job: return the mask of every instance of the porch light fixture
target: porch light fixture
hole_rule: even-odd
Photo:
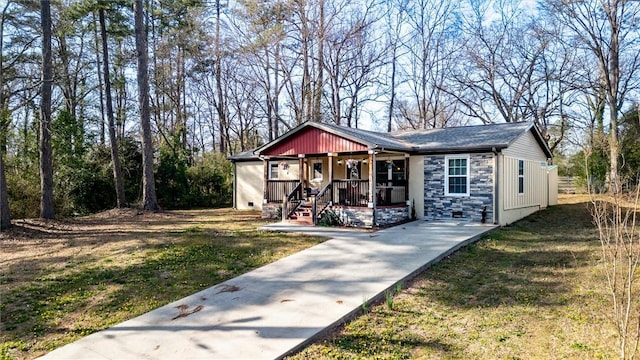
[[[363,158],[362,160],[362,164],[367,164],[368,162],[367,158]]]
[[[338,161],[337,159],[337,164],[338,166],[342,166],[343,164],[343,162],[340,158]]]

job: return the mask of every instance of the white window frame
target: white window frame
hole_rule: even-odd
[[[268,164],[268,179],[271,180],[279,180],[279,162],[277,161],[269,161]],[[274,167],[275,169],[275,174],[276,176],[274,178]]]
[[[449,155],[445,156],[444,168],[445,178],[444,191],[445,189],[445,196],[458,197],[466,197],[470,196],[470,155],[467,154],[463,155]],[[449,193],[449,160],[454,160],[456,159],[461,159],[466,160],[466,193]],[[459,177],[458,175],[454,177]]]
[[[517,177],[517,181],[518,195],[524,195],[525,193],[525,161],[522,159],[518,159]],[[520,179],[522,179],[522,191],[520,191]],[[522,164],[522,174],[520,174],[520,164]]]

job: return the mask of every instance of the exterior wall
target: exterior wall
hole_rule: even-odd
[[[289,159],[285,160],[278,160],[274,159],[272,160],[267,160],[271,163],[274,162],[278,164],[278,180],[298,180],[300,172],[299,165],[299,160],[293,160]],[[264,171],[263,167],[261,162],[261,169],[260,178],[262,179]],[[289,167],[285,167],[281,165],[279,165],[283,163],[287,163]]]
[[[363,227],[373,227],[373,209],[365,207],[346,207],[336,206],[332,209],[340,219],[346,226]]]
[[[281,156],[288,155],[295,156],[299,154],[315,154],[333,152],[367,151],[367,146],[363,144],[353,141],[332,133],[314,127],[310,127],[299,132],[290,137],[275,144],[270,148],[262,152],[263,155],[272,156]]]
[[[518,138],[506,149],[502,150],[502,154],[506,156],[515,157],[523,159],[543,161],[547,160],[546,156],[544,152],[536,140],[532,132],[528,130],[528,132],[524,134]]]
[[[240,210],[258,210],[262,209],[264,192],[263,193],[264,179],[264,169],[262,161],[249,161],[245,162],[235,162],[235,172],[234,177],[235,181],[234,192],[235,207]]]
[[[277,219],[282,216],[282,204],[276,203],[267,203],[269,204],[264,204],[262,210],[262,216],[260,216],[264,219]]]
[[[477,222],[481,221],[483,208],[487,207],[487,223],[493,218],[494,204],[494,155],[490,153],[483,153],[479,154],[470,154],[469,174],[470,178],[469,196],[445,196],[445,155],[429,155],[424,157],[424,217],[428,219],[452,219],[452,211],[461,211],[463,219]]]
[[[368,159],[367,153],[363,155],[343,156],[336,156],[332,157],[333,165],[333,179],[348,179],[347,172],[346,160],[350,158],[356,159],[360,162],[361,166],[360,179],[368,179],[369,173],[369,167],[370,165],[367,160],[367,164],[362,162],[364,159]],[[342,160],[342,165],[338,165],[338,160]]]
[[[420,155],[418,156],[411,156],[409,159],[409,167],[410,171],[409,176],[409,199],[415,207],[415,211],[417,219],[424,219],[425,215],[425,170],[425,156]]]
[[[402,207],[387,207],[377,208],[375,213],[376,217],[376,226],[380,226],[382,227],[391,225],[410,220],[410,206],[404,206]]]
[[[503,150],[499,158],[499,167],[500,171],[499,178],[499,206],[498,222],[502,225],[510,224],[537,211],[542,208],[546,208],[551,199],[549,178],[546,155],[542,150],[530,131],[520,137],[509,147]],[[518,182],[518,160],[524,160],[524,192],[519,195]]]

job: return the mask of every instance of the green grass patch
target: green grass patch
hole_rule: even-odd
[[[462,249],[426,271],[389,299],[390,293],[386,294],[384,302],[368,308],[366,313],[344,326],[335,334],[310,346],[291,359],[459,359],[616,358],[615,331],[607,318],[610,308],[599,266],[600,244],[586,204],[580,203],[554,206],[488,235],[477,243]]]
[[[2,285],[0,312],[0,359],[13,359],[34,358],[74,340],[131,318],[321,242],[322,238],[282,233],[264,232],[255,229],[264,222],[255,214],[240,221],[236,220],[238,213],[228,209],[214,212],[211,216],[190,217],[186,226],[183,218],[172,219],[170,213],[166,213],[161,226],[155,221],[123,231],[131,233],[113,235],[110,229],[97,230],[84,239],[82,231],[70,235],[69,239],[57,238],[55,246],[44,241],[35,241],[37,248],[14,259],[2,262],[0,281]]]

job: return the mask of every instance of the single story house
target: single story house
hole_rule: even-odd
[[[506,225],[557,202],[557,168],[550,165],[552,155],[537,127],[532,123],[520,122],[384,133],[307,121],[260,148],[228,157],[234,164],[233,204],[235,208],[261,210],[266,218],[280,216],[286,219],[316,223],[329,213],[346,225],[364,227],[386,226],[416,218],[428,220],[450,219]]]

